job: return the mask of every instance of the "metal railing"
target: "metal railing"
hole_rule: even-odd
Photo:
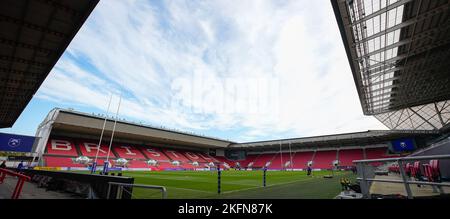
[[[167,191],[165,187],[163,186],[148,185],[138,184],[119,183],[115,182],[109,182],[109,183],[106,199],[110,199],[111,189],[112,185],[117,185],[117,190],[115,199],[121,199],[124,189],[124,187],[133,187],[149,189],[153,189],[160,190],[162,194],[162,199],[166,199],[167,197]]]
[[[11,197],[11,199],[18,199],[22,190],[23,186],[25,181],[30,181],[31,179],[30,177],[25,175],[18,172],[13,171],[8,169],[2,168],[0,168],[0,183],[1,185],[4,181],[7,175],[8,175],[19,178],[18,179],[14,191]]]
[[[368,184],[371,182],[401,183],[404,184],[408,199],[412,199],[413,195],[409,184],[426,185],[434,186],[438,187],[441,193],[443,193],[441,186],[450,187],[450,183],[435,182],[421,181],[414,181],[410,180],[405,171],[404,165],[403,165],[405,161],[418,161],[423,160],[446,159],[450,159],[450,155],[431,155],[427,156],[417,156],[409,157],[391,158],[375,159],[357,160],[353,161],[357,166],[358,175],[361,175],[361,177],[357,177],[357,180],[360,180],[361,190],[365,198],[372,198],[369,189],[370,185]],[[402,180],[386,179],[381,179],[369,178],[369,174],[365,171],[368,163],[374,163],[376,162],[397,162]]]

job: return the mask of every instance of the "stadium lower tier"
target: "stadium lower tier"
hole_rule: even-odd
[[[131,169],[136,169],[151,170],[156,171],[161,170],[180,169],[193,170],[206,167],[207,163],[198,163],[198,165],[194,165],[191,163],[183,163],[175,164],[171,162],[160,162],[152,164],[145,160],[127,160],[127,164],[120,164],[116,159],[108,160],[112,167],[117,167]],[[83,162],[77,161],[77,157],[62,157],[44,156],[44,166],[49,167],[56,167],[78,169],[83,169],[90,168],[94,162],[94,158],[89,158],[88,162]],[[106,159],[102,158],[103,159],[97,159],[97,167],[103,167]]]
[[[97,154],[98,160],[97,165],[102,166],[106,157],[109,155],[111,166],[124,167],[134,169],[165,170],[172,169],[202,169],[214,167],[220,165],[224,168],[255,168],[282,169],[304,169],[309,165],[314,169],[330,169],[334,166],[336,161],[338,166],[353,166],[353,160],[384,158],[389,157],[387,147],[377,148],[329,150],[321,151],[310,151],[278,153],[250,154],[243,160],[230,160],[224,157],[218,156],[211,156],[205,153],[199,152],[173,149],[159,148],[153,146],[141,145],[117,144],[113,145],[110,152],[106,145],[97,146],[97,144],[86,140],[62,139],[49,139],[45,152],[43,165],[49,167],[58,167],[85,168],[91,166]]]

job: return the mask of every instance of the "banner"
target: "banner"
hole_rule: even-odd
[[[23,152],[31,152],[33,148],[35,141],[36,138],[32,136],[16,135],[12,134],[0,133],[0,151],[4,151]]]
[[[403,138],[405,139],[401,139],[395,140],[391,142],[392,148],[394,151],[395,152],[412,151],[415,149],[415,144],[414,139],[410,138]]]

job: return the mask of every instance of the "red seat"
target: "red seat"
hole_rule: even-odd
[[[439,160],[430,160],[429,164],[425,164],[423,165],[425,169],[426,176],[429,182],[430,181],[434,181],[432,182],[440,181]]]
[[[430,164],[423,164],[424,171],[424,175],[427,179],[429,181],[433,181],[433,176]]]
[[[439,162],[439,160],[430,160],[430,163],[432,170],[434,176],[439,176],[440,178]]]
[[[405,169],[405,173],[409,175],[411,175],[412,165],[409,163],[407,163]]]
[[[419,178],[421,175],[420,161],[416,161],[416,163],[415,161],[411,170],[411,175],[412,177]]]

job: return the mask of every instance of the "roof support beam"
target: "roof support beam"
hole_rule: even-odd
[[[448,3],[427,12],[419,15],[420,16],[415,17],[396,25],[386,29],[367,37],[355,42],[354,44],[361,44],[381,36],[393,31],[409,26],[423,20],[427,19],[431,16],[442,11],[448,10],[450,3]]]
[[[442,113],[438,110],[437,105],[436,103],[433,103],[435,109],[438,116],[439,120],[440,121],[442,126],[445,126],[445,124],[442,118],[441,114]]]
[[[357,60],[361,60],[367,58],[368,58],[373,55],[375,55],[379,53],[386,52],[387,50],[395,48],[409,43],[413,40],[410,39],[406,39],[408,40],[403,40],[392,44],[381,48],[377,50],[375,50],[364,55],[358,58],[357,59]]]
[[[0,55],[0,60],[4,60],[9,61],[23,63],[31,65],[40,66],[46,66],[44,67],[50,66],[46,63],[45,63],[29,60],[15,57],[7,56]]]
[[[431,123],[426,119],[419,114],[410,107],[407,109],[409,109],[416,115],[432,127],[436,130],[438,130],[438,128]]]
[[[48,29],[49,28],[44,27],[34,24],[18,19],[10,17],[3,15],[0,14],[0,21],[4,21],[12,23],[28,28],[41,32],[48,34],[64,38],[70,37],[68,35],[61,32],[56,31]]]
[[[385,7],[380,9],[377,11],[372,13],[372,14],[365,16],[362,18],[352,22],[352,23],[349,25],[354,26],[361,23],[373,18],[386,12],[396,8],[409,2],[414,1],[412,0],[400,0]]]
[[[366,71],[369,70],[369,71],[374,68],[379,67],[384,65],[388,65],[395,66],[396,62],[396,61],[404,59],[408,57],[409,56],[413,56],[421,53],[427,50],[429,50],[448,44],[448,43],[450,40],[450,39],[446,39],[444,40],[438,41],[432,44],[429,44],[419,48],[414,48],[414,52],[411,52],[409,55],[407,54],[398,55],[392,58],[385,60],[387,61],[382,61],[375,64],[371,65],[368,67],[362,69],[362,71]]]
[[[0,43],[3,44],[8,45],[14,48],[14,47],[18,47],[27,49],[34,50],[38,52],[46,53],[46,55],[47,55],[53,52],[52,50],[29,44],[18,42],[16,41],[3,38],[0,38]]]

